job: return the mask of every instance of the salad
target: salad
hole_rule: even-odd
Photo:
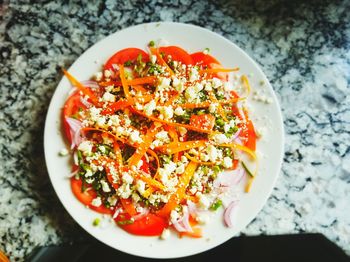
[[[239,68],[224,68],[217,59],[210,55],[208,49],[190,54],[178,46],[156,46],[152,40],[147,47],[147,52],[137,48],[126,48],[112,55],[104,65],[101,72],[97,72],[91,80],[79,81],[67,71],[63,70],[73,87],[63,109],[63,122],[64,134],[71,146],[74,162],[70,180],[72,191],[78,200],[87,207],[100,213],[110,215],[121,228],[131,234],[146,236],[160,236],[165,239],[171,229],[178,232],[180,236],[202,237],[201,225],[207,222],[203,214],[223,209],[224,221],[227,226],[232,226],[232,217],[238,202],[235,196],[226,204],[227,192],[245,181],[245,191],[249,191],[257,169],[257,162],[255,153],[257,136],[244,101],[251,91],[247,76],[239,74]]]

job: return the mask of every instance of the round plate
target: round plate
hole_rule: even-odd
[[[202,51],[206,48],[210,48],[211,54],[215,57],[226,67],[240,67],[240,74],[248,74],[252,88],[262,89],[271,100],[270,104],[248,100],[248,105],[251,112],[251,117],[258,128],[264,128],[264,134],[257,144],[257,150],[260,157],[258,174],[252,185],[251,192],[242,194],[234,226],[230,229],[224,225],[222,217],[222,209],[216,213],[209,223],[203,227],[203,237],[198,239],[192,238],[180,238],[173,233],[168,240],[161,240],[157,237],[146,237],[136,236],[126,233],[113,223],[106,223],[105,226],[94,227],[91,222],[100,215],[82,205],[71,192],[69,180],[66,175],[70,173],[71,161],[70,157],[59,157],[58,152],[63,148],[67,148],[61,129],[61,111],[72,85],[64,77],[59,84],[52,98],[46,120],[44,137],[45,157],[50,178],[54,188],[61,202],[72,217],[90,234],[104,243],[114,248],[127,253],[139,256],[155,258],[170,258],[181,257],[196,254],[212,248],[228,240],[234,236],[251,222],[262,208],[272,190],[280,170],[283,152],[283,127],[281,114],[278,102],[271,86],[260,68],[245,52],[225,38],[208,30],[193,25],[174,23],[149,23],[131,27],[115,33],[102,40],[90,48],[78,58],[69,70],[78,80],[87,80],[96,72],[101,71],[101,66],[112,54],[121,49],[129,47],[136,47],[145,49],[150,40],[164,39],[171,45],[177,45],[191,52]]]

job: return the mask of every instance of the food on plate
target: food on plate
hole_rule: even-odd
[[[165,239],[170,229],[178,232],[180,236],[202,237],[201,225],[207,222],[207,213],[224,208],[224,221],[227,226],[233,226],[232,216],[238,204],[238,198],[229,195],[230,190],[245,181],[248,193],[257,169],[255,152],[257,136],[244,101],[250,93],[250,86],[247,76],[239,74],[239,68],[224,68],[217,59],[209,54],[207,50],[190,54],[179,46],[165,46],[155,47],[153,40],[148,46],[147,51],[132,47],[120,50],[110,57],[104,65],[101,72],[97,72],[91,80],[80,81],[64,69],[65,75],[74,87],[63,108],[63,126],[65,136],[71,146],[74,162],[70,180],[72,191],[78,200],[91,209],[100,213],[111,215],[119,227],[132,234],[146,236],[160,236]]]

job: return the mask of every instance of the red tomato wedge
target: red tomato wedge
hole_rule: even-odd
[[[131,216],[125,213],[121,214],[119,214],[115,219],[115,220],[120,227],[124,230],[131,234],[145,236],[159,236],[167,226],[168,224],[164,218],[158,216],[151,213],[139,218],[132,222],[131,217]]]
[[[206,130],[212,130],[215,124],[215,118],[213,115],[209,114],[204,114],[200,115],[192,115],[190,119],[190,125],[195,127],[198,128]]]
[[[193,64],[193,61],[190,55],[183,49],[179,47],[175,46],[168,46],[164,47],[161,47],[160,46],[159,51],[162,55],[163,52],[165,55],[164,60],[167,61],[167,56],[169,56],[170,55],[174,61],[178,61],[184,64],[188,65]]]
[[[71,145],[72,139],[70,131],[70,127],[66,120],[66,117],[77,117],[77,113],[82,109],[86,109],[86,107],[81,101],[81,95],[78,93],[80,92],[76,92],[68,98],[63,108],[63,126],[65,135]]]
[[[194,65],[198,65],[207,66],[212,69],[211,64],[213,64],[221,65],[221,63],[213,57],[212,56],[208,54],[204,54],[203,52],[197,52],[190,55],[193,61]]]
[[[98,196],[97,195],[93,188],[89,187],[83,192],[82,191],[82,181],[81,179],[77,179],[74,177],[70,178],[71,184],[71,188],[73,193],[81,203],[93,210],[99,213],[106,214],[111,214],[112,212],[111,210],[102,205],[98,207],[94,206],[91,204],[92,200],[96,198]]]
[[[203,52],[198,52],[191,54],[191,56],[195,65],[199,65],[201,66],[215,69],[216,68],[222,68],[222,66],[220,62],[215,58],[212,56],[208,54],[204,54]],[[228,74],[223,72],[219,72],[221,73],[212,74],[215,76],[221,79],[226,81],[228,78]]]
[[[121,50],[116,53],[111,57],[109,59],[105,64],[104,66],[104,70],[113,69],[113,64],[123,64],[128,61],[134,62],[138,57],[140,54],[142,57],[142,61],[144,62],[148,62],[149,60],[149,56],[147,53],[140,49],[136,48],[127,48]]]

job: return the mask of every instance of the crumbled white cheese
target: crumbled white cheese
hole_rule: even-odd
[[[70,153],[69,152],[66,148],[62,148],[59,153],[60,156],[66,156]]]
[[[107,200],[111,206],[114,206],[117,202],[118,199],[114,196],[111,196],[107,198]]]
[[[142,195],[145,193],[145,185],[146,185],[144,181],[140,180],[137,180],[136,184],[136,188],[138,192]]]
[[[121,198],[125,199],[129,198],[132,193],[132,190],[130,188],[130,184],[123,183],[117,190],[117,192]]]
[[[208,215],[203,213],[199,213],[196,217],[196,220],[199,224],[203,225],[208,223],[209,221],[209,217]]]
[[[209,198],[205,195],[200,193],[200,194],[197,193],[198,196],[199,194],[199,202],[198,202],[201,208],[202,207],[204,209],[208,209],[210,206],[210,202]]]
[[[196,98],[197,94],[194,87],[193,86],[189,86],[186,90],[185,92],[185,96],[188,101],[190,102],[194,100]]]
[[[205,91],[212,91],[212,84],[211,86],[210,82],[207,82],[205,85]]]
[[[130,135],[130,137],[129,137],[131,142],[134,143],[142,143],[143,140],[142,140],[140,136],[140,132],[137,130],[133,130]]]
[[[93,174],[91,170],[89,169],[87,169],[84,176],[87,177],[91,177]]]
[[[174,77],[173,80],[172,85],[176,90],[177,91],[180,93],[183,92],[184,88],[184,82],[179,79],[176,77]]]
[[[101,81],[101,80],[103,76],[102,72],[99,72],[95,73],[94,77],[96,81]]]
[[[195,92],[197,92],[197,93],[201,91],[202,89],[203,91],[203,85],[200,83],[196,83],[194,87]]]
[[[173,117],[173,113],[174,113],[172,106],[162,106],[164,107],[160,107],[160,112],[163,116],[165,120],[169,120],[170,119]]]
[[[89,154],[92,152],[93,144],[89,141],[84,141],[80,143],[78,147],[78,150],[82,151],[84,155],[88,155]]]
[[[224,156],[223,162],[223,166],[226,168],[231,168],[233,166],[233,162],[231,158],[226,156],[225,158]]]
[[[194,82],[194,81],[198,80],[199,76],[198,71],[196,68],[192,67],[190,73],[190,82]]]
[[[185,165],[181,163],[176,169],[176,173],[179,174],[183,174],[185,171]]]
[[[227,135],[221,134],[217,134],[213,136],[213,139],[216,143],[221,144],[228,143],[229,141],[229,139],[225,136]]]
[[[110,192],[111,190],[107,182],[103,180],[99,181],[101,182],[102,190],[105,192]]]
[[[178,129],[181,136],[183,136],[187,133],[187,129],[184,127],[179,127]]]
[[[169,238],[170,234],[170,230],[166,228],[162,231],[162,232],[160,236],[160,239],[165,240]]]
[[[102,202],[100,197],[96,197],[96,198],[92,200],[91,204],[96,207],[98,207],[102,205]]]
[[[161,141],[165,142],[169,141],[168,132],[163,130],[163,131],[158,132],[155,137]]]
[[[125,182],[127,184],[131,184],[133,182],[133,178],[128,172],[124,172],[122,175],[122,179],[124,183]]]
[[[104,75],[106,78],[110,78],[112,76],[112,72],[110,70],[106,70],[104,71]]]
[[[151,55],[150,58],[151,63],[154,64],[155,64],[157,60],[157,56],[155,55]]]
[[[153,112],[156,108],[156,102],[153,100],[151,101],[147,104],[144,106],[144,110],[145,114],[149,116],[153,114]]]
[[[211,162],[215,162],[218,156],[218,152],[215,146],[211,145],[209,145],[206,150],[206,151]]]
[[[211,103],[209,106],[209,112],[211,113],[215,113],[216,110],[218,105],[217,103]]]
[[[212,79],[212,86],[215,90],[216,89],[221,86],[222,86],[222,81],[219,79],[215,77]]]
[[[185,112],[181,107],[177,107],[174,112],[176,116],[177,115],[180,116],[184,114]]]
[[[116,101],[116,97],[114,95],[109,92],[105,92],[102,97],[102,100],[105,102],[114,102]]]

